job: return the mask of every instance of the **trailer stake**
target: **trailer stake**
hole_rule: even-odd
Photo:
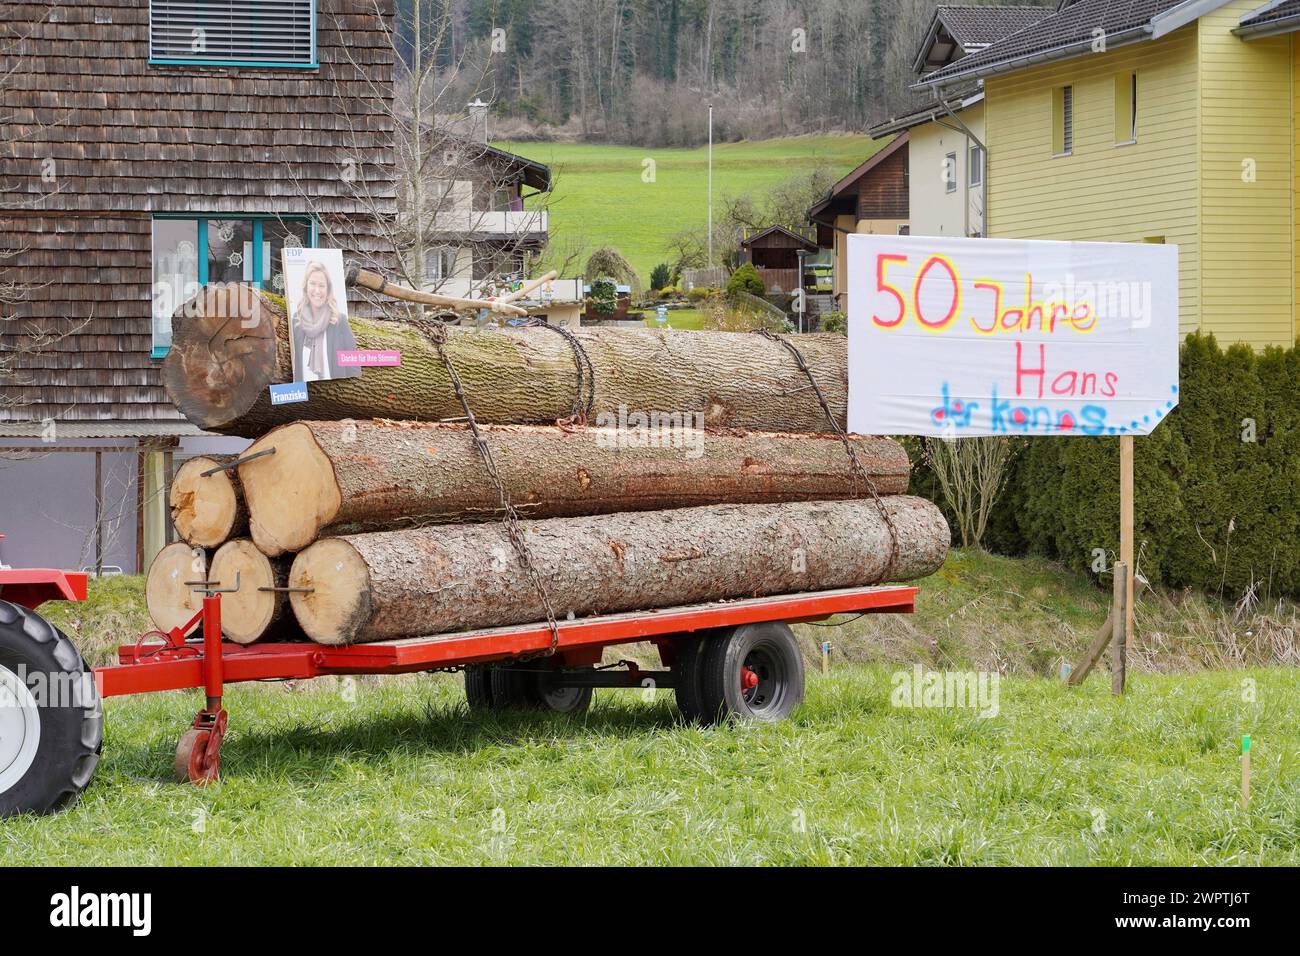
[[[218,465],[201,473],[200,477],[209,477],[221,471],[227,471],[246,463],[265,456],[274,454],[276,450],[275,446],[252,454],[237,458],[227,463]]]

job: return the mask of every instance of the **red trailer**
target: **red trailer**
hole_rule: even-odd
[[[222,704],[225,684],[258,680],[297,680],[329,675],[386,674],[462,670],[470,709],[529,708],[571,713],[588,707],[594,687],[672,687],[684,719],[712,723],[726,718],[780,720],[803,700],[804,662],[790,625],[847,613],[913,612],[915,587],[866,587],[753,598],[559,621],[557,641],[545,622],[339,647],[303,642],[265,642],[244,646],[221,640],[221,592],[216,582],[192,582],[204,595],[202,610],[183,627],[149,633],[119,649],[119,664],[90,670],[67,637],[33,612],[45,600],[85,600],[87,575],[60,571],[0,569],[0,814],[55,811],[73,801],[90,782],[102,746],[102,697],[203,687],[206,702],[178,743],[175,766],[179,779],[203,784],[216,779],[228,715]],[[656,644],[665,670],[647,671],[630,662],[600,667],[605,647],[643,641]]]

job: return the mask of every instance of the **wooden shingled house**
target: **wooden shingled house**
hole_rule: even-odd
[[[391,98],[394,52],[384,21],[393,15],[387,0],[188,0],[93,0],[56,4],[6,1],[0,29],[0,186],[0,281],[18,285],[17,296],[0,294],[0,535],[0,562],[28,566],[144,568],[170,532],[164,493],[178,458],[239,449],[244,443],[200,434],[168,400],[160,378],[173,309],[206,282],[241,281],[281,290],[280,251],[286,245],[339,244],[347,254],[371,253],[381,248],[368,211],[386,216],[394,204]]]

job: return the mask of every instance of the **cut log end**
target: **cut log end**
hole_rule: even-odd
[[[238,574],[239,590],[222,594],[221,618],[223,635],[236,643],[250,644],[264,637],[280,616],[284,602],[283,592],[263,591],[259,588],[283,586],[284,574],[277,575],[273,562],[245,538],[226,542],[213,556],[210,569],[211,578],[222,588],[233,588]]]
[[[316,542],[296,557],[289,573],[289,587],[308,590],[291,593],[291,606],[300,626],[311,639],[321,644],[338,645],[350,643],[371,617],[370,572],[366,562],[352,545],[342,538],[327,538]]]
[[[330,459],[321,448],[309,427],[296,423],[273,430],[245,451],[246,458],[274,447],[275,453],[254,459],[239,467],[239,476],[251,516],[250,531],[253,541],[262,552],[272,557],[291,552],[297,552],[313,542],[338,513],[342,502],[341,491]]]
[[[174,476],[169,498],[173,523],[179,536],[189,545],[204,548],[216,548],[244,531],[246,515],[238,486],[228,471],[219,471],[207,476],[202,473],[220,465],[221,459],[199,457],[184,462]]]
[[[201,609],[201,596],[184,582],[204,580],[208,564],[204,551],[178,541],[161,549],[151,564],[146,577],[146,604],[150,617],[158,629],[165,631],[184,626]]]
[[[173,342],[163,365],[163,381],[170,397],[189,421],[207,430],[221,431],[253,407],[276,379],[277,325],[284,326],[284,316],[274,301],[248,285],[208,286],[173,315]]]

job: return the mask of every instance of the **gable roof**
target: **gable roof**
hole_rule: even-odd
[[[1226,0],[1078,0],[1064,3],[1057,12],[979,51],[921,78],[915,87],[944,85],[1024,68],[1039,63],[1066,59],[1088,53],[1098,38],[1104,35],[1108,50],[1127,43],[1159,38],[1223,5]]]
[[[953,60],[977,51],[1052,14],[1052,9],[1040,6],[975,6],[941,5],[935,9],[913,63],[914,70],[919,73],[928,67],[938,68]]]
[[[895,153],[907,146],[909,138],[905,131],[845,176],[830,189],[824,198],[808,209],[807,216],[809,222],[817,223],[823,221],[816,217],[824,214],[837,200],[842,198],[864,177]],[[854,203],[856,207],[856,197]]]
[[[773,225],[762,229],[744,238],[741,243],[742,247],[748,248],[754,242],[772,233],[779,233],[784,235],[812,251],[816,251],[818,247],[815,242],[803,236],[784,226],[778,225]]]
[[[1256,38],[1294,31],[1300,28],[1300,0],[1272,0],[1272,1],[1244,15],[1234,33],[1245,38]]]

